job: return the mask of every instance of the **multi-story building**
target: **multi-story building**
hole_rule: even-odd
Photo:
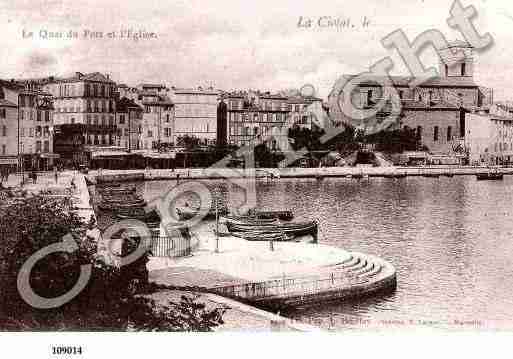
[[[21,86],[10,83],[6,81],[0,81],[0,167],[7,167],[11,171],[15,169],[18,163],[19,147],[18,104],[18,98],[22,88]]]
[[[5,148],[5,156],[17,156],[24,169],[47,169],[53,165],[53,161],[56,157],[53,151],[53,100],[51,95],[40,90],[36,81],[31,80],[13,81],[1,81],[1,94],[3,106],[0,117],[4,118],[0,135],[5,135],[0,148],[2,155]]]
[[[174,145],[174,141],[175,109],[174,104],[168,96],[169,91],[165,85],[153,84],[141,84],[138,99],[138,103],[144,108],[143,117],[143,149],[158,149],[165,145],[166,146]]]
[[[493,101],[493,93],[488,89],[478,86],[474,81],[473,75],[475,66],[473,52],[473,48],[468,43],[461,41],[456,41],[440,52],[439,77],[430,78],[416,87],[410,87],[411,78],[398,76],[366,78],[356,83],[354,89],[350,85],[351,93],[344,93],[344,87],[349,81],[354,82],[357,77],[352,75],[344,75],[337,83],[329,96],[330,114],[333,120],[338,123],[348,123],[366,130],[383,130],[389,128],[397,128],[408,127],[416,130],[416,138],[433,153],[450,155],[454,154],[454,148],[460,144],[465,133],[465,113],[475,110]],[[393,123],[383,122],[393,111],[392,102],[388,103],[371,118],[363,120],[356,114],[362,110],[370,109],[383,99],[391,99],[392,88],[397,92],[400,103],[400,112]],[[457,64],[452,63],[452,51],[462,51],[465,55]],[[383,87],[379,84],[392,82],[392,87]],[[367,127],[370,123],[374,127]]]
[[[217,108],[220,91],[216,90],[211,87],[205,89],[201,87],[193,89],[176,88],[172,87],[169,93],[170,98],[174,105],[175,122],[173,136],[173,143],[177,144],[177,139],[184,136],[195,137],[199,139],[201,144],[206,145],[215,145],[217,132]]]
[[[303,128],[307,128],[311,130],[313,125],[314,125],[320,128],[325,128],[325,117],[318,118],[317,113],[314,108],[322,107],[322,100],[315,97],[310,97],[295,96],[287,98],[290,110],[287,119],[287,126],[292,127],[297,126]]]
[[[287,96],[275,94],[255,92],[235,92],[223,94],[223,103],[227,105],[226,112],[226,121],[228,125],[226,133],[228,145],[243,146],[261,141],[266,143],[272,149],[283,149],[288,147],[287,130],[287,117],[290,111],[290,107]]]
[[[143,132],[142,128],[143,118],[143,109],[134,100],[124,97],[118,100],[116,105],[117,109],[116,118],[117,132],[116,145],[125,149],[129,152],[133,150],[139,150],[143,149]]]
[[[472,113],[467,113],[466,118],[465,149],[468,155],[470,164],[479,165],[500,165],[513,163],[513,107],[502,104],[494,104],[487,109]]]
[[[99,146],[110,146],[114,145],[116,133],[115,119],[117,94],[116,85],[109,77],[98,72],[87,74],[77,72],[74,76],[62,78],[51,77],[44,79],[43,88],[53,95],[55,111],[54,122],[56,126],[78,124],[83,138],[84,146],[91,148]],[[75,157],[74,161],[82,161]],[[81,156],[78,152],[74,157]]]

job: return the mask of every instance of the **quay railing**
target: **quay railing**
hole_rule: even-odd
[[[344,272],[338,273],[333,272],[318,276],[307,276],[291,278],[285,278],[268,281],[251,283],[239,284],[212,288],[211,291],[219,295],[227,297],[249,300],[256,300],[274,297],[287,297],[295,295],[307,295],[316,294],[334,289],[348,288],[351,286],[366,283],[367,280],[349,272]]]
[[[183,237],[154,236],[153,236],[148,240],[148,249],[151,256],[158,257],[166,257],[170,258],[183,257],[191,255],[193,250],[193,241],[191,238]]]

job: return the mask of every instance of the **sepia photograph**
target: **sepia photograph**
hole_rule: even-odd
[[[394,333],[430,336],[507,334],[513,331],[513,54],[513,3],[496,0],[398,0],[268,1],[142,1],[0,0],[1,47],[0,70],[0,328],[0,354],[9,355],[8,347],[35,351],[25,357],[64,358],[102,358],[108,345],[86,339],[91,335],[121,341],[124,352],[109,351],[111,356],[135,357],[164,354],[191,355],[196,347],[206,352],[198,356],[227,355],[212,348],[233,348],[245,351],[258,337],[263,349],[299,350],[301,344],[327,356],[332,347],[322,340],[359,337],[359,346],[379,349],[392,343],[371,344],[374,337]],[[267,356],[255,348],[252,355]]]

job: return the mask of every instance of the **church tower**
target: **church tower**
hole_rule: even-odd
[[[474,73],[474,68],[473,47],[467,42],[461,40],[457,40],[450,43],[449,44],[448,48],[440,50],[439,54],[441,58],[439,64],[439,70],[440,76],[445,78],[450,77],[468,77],[472,78]],[[452,59],[457,58],[452,52],[454,51],[463,51],[464,55],[464,58],[455,63],[452,63]]]

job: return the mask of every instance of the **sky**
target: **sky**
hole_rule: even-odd
[[[337,0],[323,1],[262,0],[253,2],[225,0],[208,1],[128,0],[121,1],[33,0],[0,0],[0,45],[3,50],[0,59],[0,77],[4,79],[70,75],[77,71],[108,73],[117,82],[135,86],[140,83],[164,83],[169,86],[183,87],[212,86],[223,90],[252,89],[275,91],[313,85],[317,96],[325,99],[336,81],[342,74],[358,74],[387,55],[394,60],[393,74],[409,75],[398,54],[383,47],[379,41],[394,30],[402,29],[411,40],[424,31],[432,28],[440,30],[449,41],[463,37],[446,23],[452,1],[432,0]],[[495,100],[513,100],[513,2],[494,0],[462,0],[463,6],[474,5],[479,15],[473,20],[480,33],[490,32],[495,44],[487,50],[476,55],[475,81],[480,85],[494,88]],[[118,37],[121,30],[155,32],[155,38],[137,40]],[[436,65],[437,58],[433,50],[425,49],[421,57],[426,65]],[[325,26],[328,18],[349,21],[349,27],[318,26],[319,18]],[[84,37],[85,30],[103,33],[103,37],[93,39]],[[77,32],[78,38],[66,38],[69,31]],[[108,38],[109,32],[115,32],[117,38]],[[63,35],[59,38],[49,37],[50,33]],[[313,24],[305,28],[309,18]]]

